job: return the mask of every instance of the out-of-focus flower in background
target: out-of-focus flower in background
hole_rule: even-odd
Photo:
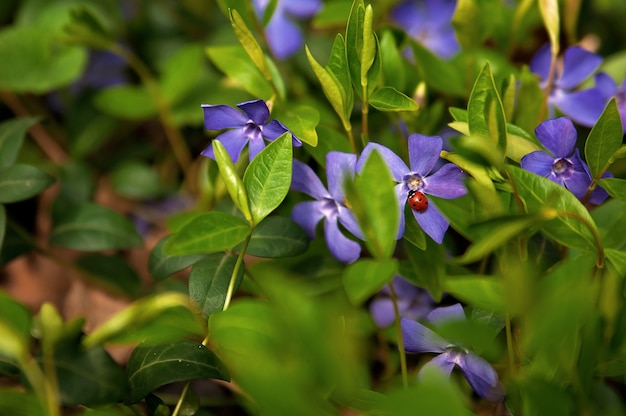
[[[399,316],[415,320],[423,319],[433,308],[434,302],[427,291],[411,284],[400,276],[396,276],[393,280],[392,283],[397,299],[397,303]],[[369,306],[371,316],[378,327],[383,328],[392,324],[395,319],[394,307],[389,287],[385,286],[380,291],[372,300]]]

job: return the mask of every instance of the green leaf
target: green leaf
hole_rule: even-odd
[[[237,259],[237,255],[230,253],[214,253],[208,255],[193,265],[189,278],[189,295],[193,303],[202,309],[203,317],[206,319],[211,313],[222,310],[226,300],[228,289],[235,267]],[[236,291],[243,278],[244,268],[240,267],[237,274],[233,294]]]
[[[0,61],[11,64],[0,65],[0,89],[8,90],[17,92],[44,93],[65,85],[78,78],[83,71],[87,62],[87,54],[85,48],[60,43],[56,32],[57,28],[50,27],[45,23],[6,27],[0,32]]]
[[[417,42],[409,39],[415,58],[418,69],[428,87],[444,93],[450,94],[461,97],[466,95],[466,91],[461,74],[451,62],[445,61]]]
[[[481,7],[480,3],[469,0],[459,0],[456,7],[452,20],[453,25],[455,29],[456,37],[464,50],[468,50],[481,46],[483,39],[483,29],[484,21],[489,19],[483,19],[483,15],[481,15]],[[495,6],[494,4],[489,4],[492,11]]]
[[[0,414],[16,416],[45,416],[49,414],[44,408],[41,401],[36,396],[32,394],[7,389],[3,389],[0,395]]]
[[[537,213],[547,213],[546,209],[550,207],[556,210],[556,216],[550,221],[543,222],[540,229],[552,239],[563,245],[574,249],[586,251],[590,250],[595,251],[596,247],[593,236],[587,227],[579,220],[569,216],[559,215],[559,212],[568,212],[579,217],[595,228],[595,224],[588,211],[572,193],[562,186],[543,177],[514,166],[509,166],[508,171],[516,184],[517,190],[525,203],[527,212],[532,214]]]
[[[240,45],[235,45],[231,46],[212,46],[207,49],[207,53],[213,64],[229,77],[238,83],[253,96],[267,101],[274,95],[274,91],[269,83],[255,65]]]
[[[267,80],[271,80],[271,75],[267,66],[264,53],[260,46],[253,35],[247,27],[245,23],[242,19],[237,10],[230,10],[230,20],[232,28],[240,43],[254,64],[261,72]]]
[[[6,229],[6,210],[4,206],[0,204],[0,252],[2,252],[2,248],[4,240]]]
[[[361,96],[362,92],[361,79],[361,57],[363,46],[363,30],[365,14],[365,8],[363,0],[354,0],[352,6],[346,28],[345,40],[346,44],[346,54],[349,71],[351,76],[351,80],[354,85],[358,95]]]
[[[614,198],[622,200],[626,200],[626,179],[614,178],[602,178],[597,181],[598,185],[607,191],[608,194]]]
[[[0,171],[15,163],[19,152],[23,143],[24,138],[28,129],[37,122],[37,118],[32,117],[18,118],[6,121],[0,124]]]
[[[286,132],[268,146],[254,158],[244,173],[243,181],[248,195],[253,223],[258,224],[275,209],[279,206],[287,194],[291,184],[292,166],[292,133]]]
[[[203,68],[205,64],[205,58],[202,46],[197,44],[190,44],[182,47],[178,50],[165,62],[159,82],[160,89],[163,95],[171,106],[180,103],[198,88],[201,81]]]
[[[341,34],[337,34],[335,38],[326,69],[328,73],[332,74],[340,87],[340,91],[342,95],[342,103],[343,111],[341,114],[342,120],[349,120],[354,104],[354,92],[352,86],[351,78],[346,55],[346,47],[344,39]]]
[[[138,273],[121,257],[97,254],[80,257],[76,262],[79,267],[86,271],[100,282],[127,295],[134,296],[139,294],[141,287],[141,279]]]
[[[309,247],[310,240],[305,231],[290,219],[274,215],[266,218],[262,221],[254,228],[246,253],[254,256],[268,258],[277,258],[294,256],[304,253]]]
[[[115,167],[110,176],[111,184],[115,191],[121,195],[129,198],[140,199],[146,199],[156,197],[162,193],[162,185],[158,174],[155,169],[147,164],[136,161],[126,161]]]
[[[171,256],[163,252],[163,248],[170,236],[166,236],[151,250],[148,262],[148,269],[152,278],[156,281],[162,281],[173,274],[190,266],[203,258],[205,254],[194,254],[183,256]]]
[[[314,147],[318,145],[318,135],[316,131],[316,127],[320,120],[320,115],[318,110],[312,106],[304,105],[295,105],[293,106],[289,106],[285,112],[277,113],[276,119],[280,119],[282,123],[290,129],[302,142]]]
[[[139,246],[144,242],[129,219],[110,209],[103,206],[91,203],[86,203],[76,208],[69,210],[58,222],[53,229],[50,239],[50,243],[57,246],[84,251],[95,251],[111,249],[120,249]]]
[[[397,90],[402,91],[405,87],[406,77],[403,58],[398,49],[393,33],[389,30],[385,30],[382,35],[380,42],[380,52],[381,64],[385,85],[395,88]]]
[[[524,66],[519,77],[516,108],[514,120],[515,124],[519,126],[525,131],[532,132],[542,120],[541,117],[541,106],[535,104],[541,102],[544,98],[544,93],[540,86],[538,77],[530,71],[528,67]]]
[[[402,93],[391,87],[383,87],[375,90],[369,99],[369,104],[378,110],[383,111],[415,111],[419,108],[417,104],[414,100]]]
[[[30,165],[15,164],[0,172],[0,203],[10,203],[24,200],[32,197],[38,194],[54,182],[54,178],[38,168]]]
[[[360,79],[362,88],[368,86],[368,73],[374,61],[377,51],[377,44],[373,30],[373,10],[371,4],[365,8],[363,20],[363,29],[362,34],[357,34],[362,36],[362,48],[359,54],[360,56]]]
[[[377,151],[373,151],[365,162],[360,174],[355,180],[353,186],[347,181],[346,188],[348,203],[357,219],[366,241],[367,246],[374,257],[378,260],[386,260],[391,258],[397,239],[400,219],[397,199],[391,174],[381,155]]]
[[[224,182],[233,202],[249,223],[252,222],[252,218],[249,206],[248,198],[245,187],[242,180],[237,172],[235,167],[226,150],[219,140],[214,140],[213,143],[215,158],[219,168],[221,177]]]
[[[597,225],[601,241],[605,248],[621,248],[626,242],[626,234],[622,231],[626,229],[626,201],[615,199],[606,202],[594,209],[591,214]],[[626,181],[624,181],[624,186],[626,189]]]
[[[550,39],[552,55],[555,56],[559,53],[560,44],[559,43],[560,24],[558,0],[539,0],[539,7],[544,24],[548,33],[549,39]]]
[[[196,216],[168,239],[163,248],[164,253],[171,256],[178,256],[194,254],[205,254],[227,250],[242,242],[250,232],[250,228],[246,221],[238,217],[222,212],[216,211],[212,211]]]
[[[403,239],[421,250],[425,250],[427,245],[427,239],[425,233],[416,221],[405,221],[405,230],[403,235]]]
[[[506,154],[507,142],[506,121],[504,115],[504,111],[500,97],[496,88],[490,64],[487,62],[478,77],[475,83],[468,102],[468,117],[469,131],[471,135],[481,136],[490,141],[491,145],[497,148],[501,155],[501,161]]]
[[[402,264],[401,271],[401,275],[416,285],[427,290],[433,299],[440,301],[442,295],[445,272],[447,261],[447,256],[445,246],[437,243],[428,237],[424,250],[413,245],[405,245],[405,247],[409,261]],[[416,222],[412,217],[406,222]]]
[[[94,105],[100,110],[110,115],[124,119],[139,120],[148,118],[154,116],[157,112],[156,104],[147,88],[143,86],[122,85],[110,87],[99,92],[94,99]]]
[[[131,355],[126,370],[130,392],[126,400],[127,403],[134,403],[140,400],[159,387],[177,381],[201,378],[208,379],[217,379],[229,381],[228,371],[215,354],[202,344],[192,341],[181,341],[173,344],[163,345],[141,345],[136,348]]]
[[[6,357],[18,361],[27,356],[31,337],[30,333],[32,321],[31,314],[25,306],[0,291],[0,316],[5,317],[10,317],[10,319],[4,319],[0,320],[0,347],[0,357]]]
[[[615,154],[621,147],[624,134],[619,111],[616,102],[615,98],[612,98],[606,106],[603,112],[590,132],[585,144],[585,156],[593,178],[599,179],[610,165]]]
[[[465,276],[449,276],[444,281],[444,291],[452,295],[458,299],[482,310],[502,313],[506,311],[506,308],[504,295],[505,291],[501,281],[494,277],[478,275],[467,275]]]
[[[348,266],[343,274],[343,282],[344,288],[348,297],[353,304],[359,305],[381,289],[385,284],[389,283],[398,272],[398,262],[394,259],[380,261],[367,259],[362,259]]]

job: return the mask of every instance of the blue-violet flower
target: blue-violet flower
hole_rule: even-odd
[[[401,326],[405,350],[410,353],[434,353],[439,354],[423,366],[420,372],[429,367],[434,367],[449,376],[456,365],[457,365],[470,385],[479,396],[488,400],[496,402],[503,399],[504,393],[496,372],[488,362],[462,346],[454,344],[446,340],[432,330],[417,322],[406,318],[401,318]],[[438,308],[429,313],[426,320],[436,327],[449,322],[466,320],[462,306],[458,303],[451,306]]]
[[[266,37],[270,48],[276,57],[280,59],[284,59],[296,53],[304,45],[304,39],[301,31],[297,24],[293,21],[294,18],[300,20],[312,18],[318,12],[322,5],[322,0],[278,0],[270,20],[265,28]],[[258,17],[262,19],[270,0],[253,0],[255,10]]]
[[[291,189],[305,193],[313,197],[316,201],[307,201],[297,204],[293,209],[291,216],[292,220],[301,226],[311,238],[314,238],[317,223],[324,218],[324,226],[325,240],[332,255],[341,262],[352,263],[359,258],[361,249],[360,244],[344,236],[338,226],[339,222],[350,232],[359,238],[364,239],[353,213],[345,205],[345,192],[343,186],[345,179],[354,177],[355,171],[356,155],[342,152],[332,151],[326,154],[326,169],[328,185],[328,191],[324,186],[319,178],[307,164],[294,159]]]
[[[227,105],[213,105],[203,104],[205,126],[206,130],[214,130],[231,129],[216,137],[224,146],[233,161],[237,161],[244,146],[249,142],[249,159],[251,160],[266,147],[264,140],[273,141],[286,132],[292,133],[293,146],[301,146],[301,142],[290,130],[277,120],[268,121],[270,116],[270,112],[265,102],[259,99],[236,104],[243,113]],[[212,143],[200,153],[204,156],[215,159]]]
[[[395,188],[401,212],[398,237],[403,234],[405,225],[404,214],[404,207],[410,194],[417,192],[445,199],[452,199],[465,195],[467,190],[463,182],[464,174],[460,168],[453,164],[447,163],[437,170],[433,171],[439,159],[443,144],[443,139],[438,136],[426,136],[418,134],[411,134],[408,139],[408,148],[410,167],[398,156],[385,146],[371,142],[365,147],[357,164],[357,172],[361,169],[367,157],[373,150],[377,150],[381,155],[390,169],[394,181],[398,183]],[[414,217],[424,231],[436,242],[441,244],[450,222],[441,213],[434,203],[429,201],[427,208],[420,210],[411,210]]]
[[[595,75],[595,89],[597,89],[601,95],[604,103],[606,104],[611,98],[615,97],[617,106],[620,116],[624,133],[626,134],[626,77],[619,88],[617,84],[608,74],[602,72]]]
[[[422,319],[433,309],[434,301],[427,291],[416,286],[399,276],[395,276],[392,283],[396,297],[399,315],[413,320]],[[370,313],[374,321],[378,327],[384,328],[392,324],[395,319],[395,314],[394,307],[390,292],[389,286],[385,285],[380,291],[372,300],[369,306]]]

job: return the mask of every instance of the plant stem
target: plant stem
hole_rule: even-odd
[[[394,310],[394,315],[395,323],[397,334],[397,341],[398,351],[400,359],[400,363],[403,385],[406,390],[408,387],[408,375],[407,370],[406,355],[401,327],[400,315],[399,310],[397,303],[397,296],[394,288],[392,283],[389,283],[388,286],[390,290],[391,299],[393,304]]]
[[[38,397],[45,406],[48,416],[59,416],[60,414],[59,408],[58,391],[51,385],[39,366],[36,360],[32,357],[28,357],[26,360],[20,363],[20,367],[26,378]]]
[[[225,312],[228,308],[233,295],[234,289],[238,274],[240,269],[250,241],[252,234],[251,232],[245,239],[241,250],[236,261],[231,277],[227,291],[223,309]]]
[[[507,345],[507,349],[509,369],[509,375],[514,374],[515,370],[515,358],[513,346],[513,342],[511,322],[510,316],[508,312],[505,315],[505,325]]]

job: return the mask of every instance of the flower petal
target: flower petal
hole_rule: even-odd
[[[450,343],[425,326],[417,322],[407,318],[401,318],[401,326],[404,343],[404,347],[407,352],[414,353],[430,352],[437,353],[443,353]]]
[[[448,221],[440,212],[433,202],[430,202],[428,208],[424,211],[419,212],[411,209],[413,215],[425,233],[430,236],[433,240],[439,244],[443,242],[444,235],[449,225]]]
[[[554,160],[552,156],[543,151],[534,151],[522,157],[520,161],[520,166],[526,170],[547,178],[552,175],[552,171]]]
[[[449,360],[448,354],[442,353],[432,359],[421,368],[418,374],[418,378],[429,368],[435,368],[440,371],[445,375],[449,377],[451,373],[455,366],[454,362]]]
[[[385,146],[373,142],[369,142],[364,149],[357,161],[356,166],[357,173],[361,171],[367,159],[372,152],[374,150],[378,151],[389,168],[393,178],[397,182],[401,182],[406,174],[410,172],[409,168],[403,160],[391,150]]]
[[[329,198],[330,195],[319,178],[310,166],[294,158],[292,168],[292,178],[291,189],[294,190],[305,193],[318,200],[324,198]]]
[[[257,100],[253,100],[237,104],[237,108],[238,107],[245,112],[249,119],[259,126],[263,125],[268,121],[270,114],[269,110],[266,104],[263,100],[259,99]]]
[[[457,40],[456,33],[452,25],[438,28],[431,36],[427,36],[422,42],[427,48],[442,58],[446,59],[451,57],[457,53],[460,49],[460,46]]]
[[[261,127],[262,135],[269,141],[273,141],[289,130],[286,127],[276,120],[272,120],[267,124]]]
[[[307,201],[296,204],[292,210],[291,217],[292,220],[302,227],[311,239],[315,238],[317,225],[324,216],[321,208],[322,202],[318,201]]]
[[[439,307],[433,310],[427,315],[426,319],[434,325],[440,325],[446,322],[457,321],[465,321],[466,317],[463,309],[460,303],[458,303],[445,307]]]
[[[395,186],[394,189],[396,193],[400,211],[400,215],[399,219],[400,219],[398,227],[398,233],[396,238],[399,239],[403,236],[405,229],[405,208],[407,200],[408,193],[405,189],[404,183],[400,183]]]
[[[411,171],[418,173],[423,176],[427,176],[434,167],[439,159],[443,144],[443,139],[438,136],[427,136],[419,134],[411,134],[408,139],[409,165]]]
[[[447,163],[433,174],[425,179],[427,185],[424,188],[425,193],[434,195],[434,196],[446,199],[453,199],[467,194],[467,190],[463,182],[465,176],[462,170],[457,166],[451,163]]]
[[[345,199],[344,182],[347,178],[354,178],[356,159],[356,155],[349,153],[334,151],[332,151],[326,154],[326,166],[328,189],[330,194],[336,202],[341,202]]]
[[[583,82],[586,78],[590,77],[593,73],[601,64],[603,59],[598,55],[594,53],[577,46],[571,46],[565,50],[563,58],[563,70],[561,76],[555,81],[556,87],[568,90],[573,89]]]
[[[549,75],[551,62],[551,51],[550,44],[546,43],[538,50],[531,60],[529,66],[531,71],[539,76],[542,82],[542,86],[546,83]]]
[[[586,172],[578,170],[574,170],[571,177],[563,181],[567,189],[573,193],[578,199],[582,199],[586,193],[591,183],[591,179],[590,175]]]
[[[554,105],[561,111],[577,123],[584,126],[591,127],[595,124],[604,109],[606,102],[600,90],[595,88],[591,88],[570,93],[559,93],[553,100]]]
[[[259,153],[265,149],[265,143],[262,137],[256,137],[254,138],[249,140],[249,160],[252,161]]]
[[[201,106],[204,112],[204,119],[205,129],[210,130],[219,130],[227,128],[235,128],[244,126],[248,120],[246,116],[232,107],[225,105],[214,105],[202,104]]]
[[[348,231],[361,240],[365,239],[358,223],[352,212],[347,208],[339,205],[338,210],[338,218],[340,222]]]
[[[491,401],[499,401],[503,399],[504,395],[503,389],[499,384],[497,373],[487,361],[470,352],[465,354],[458,364],[465,377],[470,385],[479,396]]]
[[[279,59],[284,59],[296,53],[301,48],[304,43],[303,36],[298,26],[287,17],[284,12],[277,11],[272,17],[265,29],[267,39],[271,49]]]
[[[393,303],[389,297],[376,297],[370,304],[369,310],[372,317],[377,327],[381,328],[385,328],[393,323],[395,319],[395,313]]]
[[[242,149],[248,141],[248,138],[243,134],[242,129],[236,129],[227,131],[217,136],[215,139],[220,141],[231,158],[234,163],[239,159]],[[212,143],[200,153],[202,155],[214,159],[215,159],[213,147],[213,143]]]
[[[300,19],[306,19],[311,17],[315,15],[319,10],[322,6],[322,0],[281,0],[279,3],[286,12],[290,15],[296,17]]]
[[[414,36],[427,25],[428,19],[426,6],[417,2],[409,0],[400,4],[392,10],[391,16],[394,21],[406,31],[409,35]]]
[[[617,84],[613,78],[606,73],[602,72],[596,74],[594,79],[595,83],[595,88],[599,90],[605,100],[607,100],[614,96],[618,91]]]
[[[352,263],[360,257],[361,248],[358,243],[344,236],[339,229],[337,219],[326,218],[324,226],[325,240],[332,255],[338,260],[347,264]]]
[[[457,1],[455,0],[424,0],[428,11],[428,21],[431,26],[435,27],[439,27],[443,25],[451,25],[451,21],[455,10]]]
[[[604,202],[608,197],[608,193],[604,189],[599,186],[597,186],[592,193],[589,198],[589,202],[593,204],[598,205]],[[615,176],[610,172],[606,171],[602,176],[602,178],[611,178]]]
[[[572,154],[576,145],[577,137],[577,132],[571,120],[565,116],[560,118],[545,120],[534,130],[537,138],[553,155],[556,158],[570,157]]]

